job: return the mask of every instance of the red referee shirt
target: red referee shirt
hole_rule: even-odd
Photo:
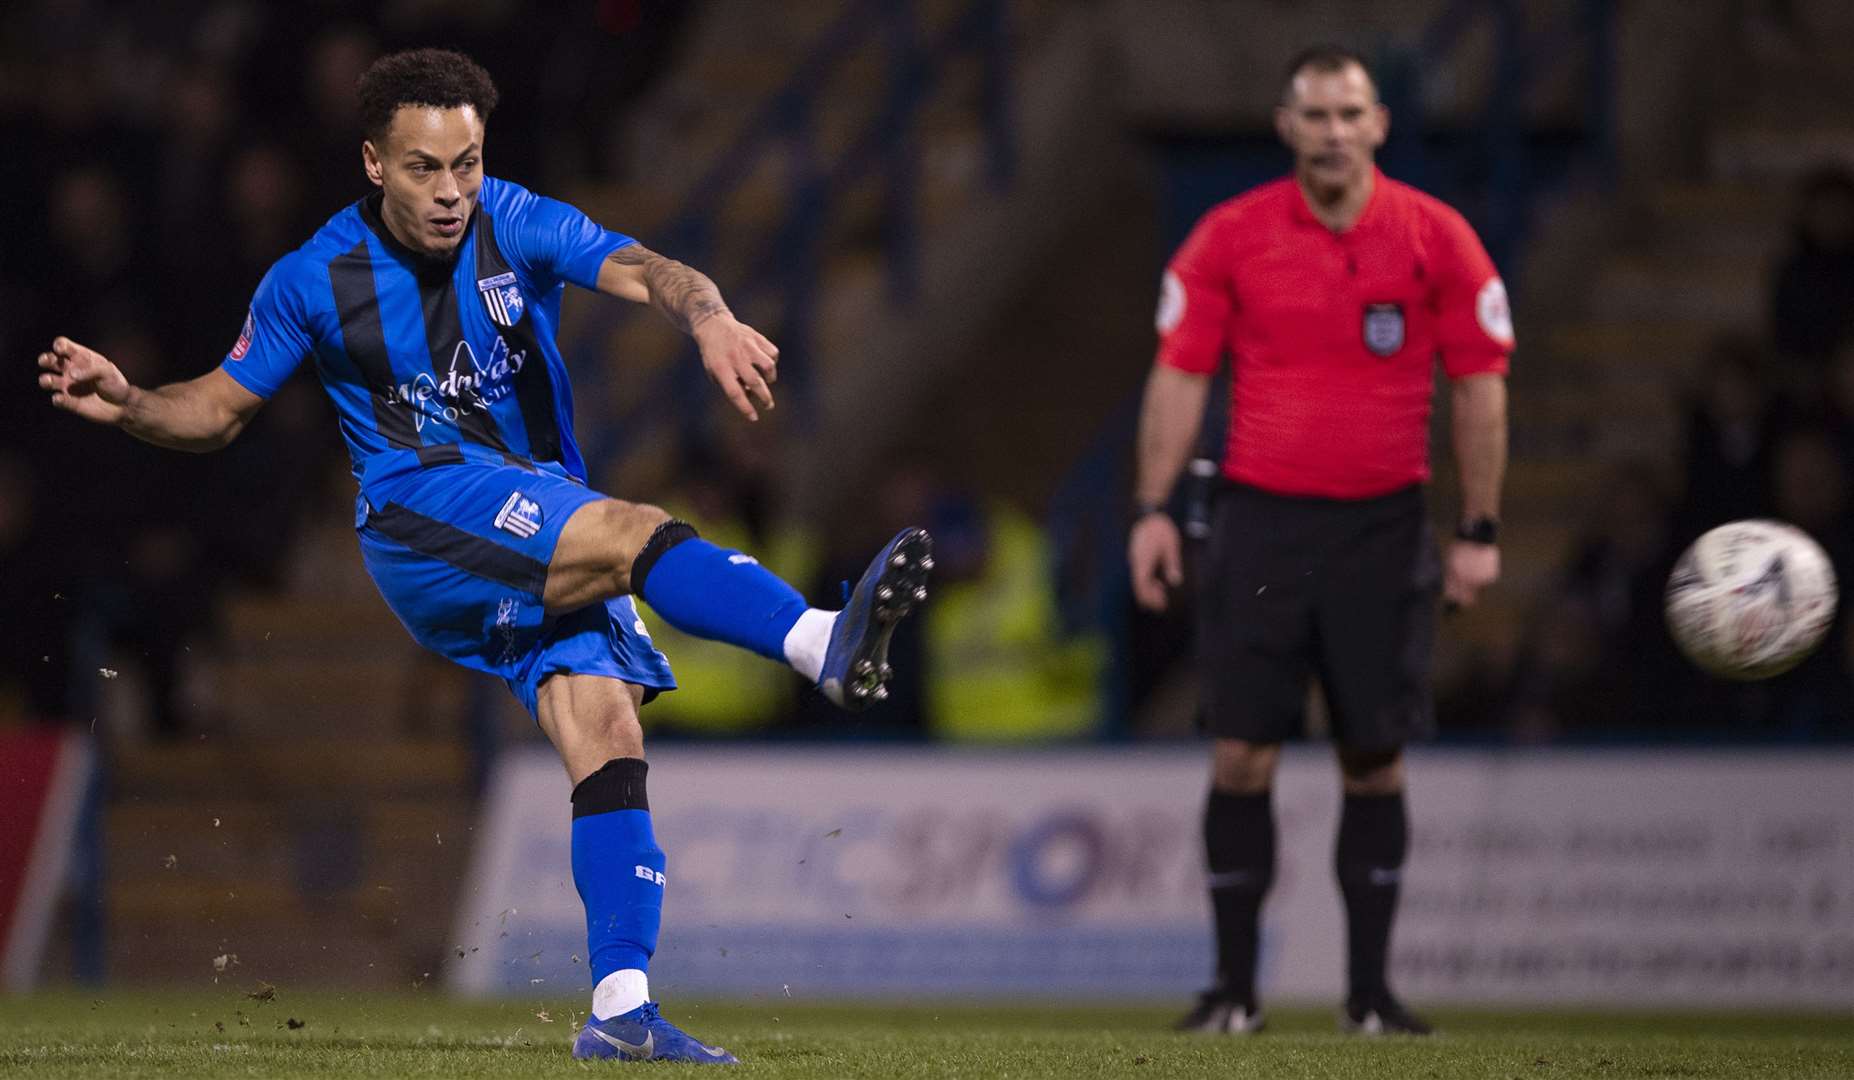
[[[1234,480],[1276,493],[1350,499],[1380,495],[1428,479],[1428,426],[1436,356],[1451,378],[1505,370],[1514,342],[1505,288],[1484,248],[1466,221],[1445,203],[1379,173],[1366,208],[1351,229],[1336,234],[1316,219],[1292,177],[1265,184],[1212,209],[1198,222],[1165,273],[1158,316],[1159,362],[1195,375],[1213,373],[1226,349],[1233,359],[1231,423],[1222,472]]]

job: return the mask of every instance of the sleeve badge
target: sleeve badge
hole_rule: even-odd
[[[1187,302],[1186,293],[1181,281],[1174,272],[1167,270],[1162,277],[1159,303],[1155,317],[1155,327],[1161,335],[1170,334],[1181,322],[1185,314]]]
[[[255,329],[254,313],[248,309],[247,315],[237,339],[229,354],[230,361],[241,361],[247,353],[251,344]]]
[[[1475,303],[1477,321],[1484,332],[1500,344],[1510,347],[1514,341],[1514,331],[1507,291],[1501,279],[1496,276],[1489,279],[1482,287],[1477,295]]]

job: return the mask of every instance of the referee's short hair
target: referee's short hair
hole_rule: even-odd
[[[467,55],[449,49],[423,48],[396,52],[377,59],[358,80],[359,113],[367,138],[381,141],[399,107],[408,106],[447,109],[470,105],[484,123],[498,102],[499,94],[490,75]]]
[[[1292,94],[1294,81],[1301,73],[1309,71],[1326,74],[1341,72],[1354,65],[1364,72],[1375,93],[1377,82],[1370,65],[1360,54],[1336,44],[1322,43],[1303,48],[1292,57],[1284,73],[1281,96],[1284,101]]]

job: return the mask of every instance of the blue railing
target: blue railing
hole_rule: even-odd
[[[1529,34],[1521,0],[1452,0],[1411,47],[1383,49],[1374,59],[1382,90],[1394,116],[1392,138],[1379,159],[1389,174],[1460,202],[1505,274],[1516,277],[1525,236],[1548,174],[1607,187],[1616,176],[1615,111],[1615,12],[1611,0],[1583,0],[1561,25]],[[1114,414],[1058,486],[1048,521],[1064,614],[1071,620],[1098,619],[1112,658],[1101,689],[1107,736],[1124,734],[1132,700],[1128,607],[1131,595],[1124,555],[1126,503],[1110,494],[1130,492],[1138,405],[1133,398]],[[1438,69],[1477,21],[1491,18],[1495,37],[1494,80],[1477,119],[1451,146],[1432,141],[1422,112],[1424,74]],[[1184,152],[1186,180],[1168,175],[1168,245],[1178,244],[1192,221],[1215,201],[1233,194],[1232,176],[1244,181],[1282,172],[1286,159],[1270,136],[1263,140],[1231,139],[1236,149],[1221,154],[1198,139]],[[1582,129],[1566,160],[1547,168],[1523,106],[1538,74],[1580,62],[1584,76]],[[1198,456],[1220,457],[1228,390],[1213,391]],[[1174,494],[1174,507],[1186,521],[1204,516],[1188,481]]]
[[[906,304],[914,296],[920,270],[916,202],[921,167],[916,119],[952,61],[971,57],[979,60],[979,107],[989,185],[1008,186],[1014,171],[1009,94],[1007,0],[974,0],[938,35],[924,31],[913,0],[858,0],[845,6],[783,85],[753,115],[738,138],[694,184],[666,228],[648,240],[653,248],[698,267],[713,265],[723,241],[714,234],[714,214],[764,163],[784,157],[788,187],[786,204],[761,235],[748,239],[726,238],[733,254],[751,253],[744,277],[719,282],[731,305],[740,310],[768,298],[777,304],[782,400],[804,423],[817,293],[827,253],[824,242],[832,208],[854,187],[876,176],[883,186],[884,265],[890,298]],[[619,460],[663,423],[697,426],[704,411],[685,403],[703,400],[704,374],[689,345],[684,359],[660,373],[632,405],[619,409],[605,389],[609,380],[588,380],[589,402],[601,418],[587,445],[586,459],[598,469]],[[820,104],[833,77],[867,47],[884,51],[887,80],[881,107],[834,158],[826,160],[817,143]],[[602,349],[621,320],[638,317],[637,308],[602,304],[567,346],[568,360],[584,370],[599,370],[608,359]]]

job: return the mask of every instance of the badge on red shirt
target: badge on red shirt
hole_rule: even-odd
[[[1376,356],[1388,358],[1401,350],[1405,341],[1405,320],[1402,306],[1397,303],[1369,303],[1364,306],[1362,325],[1362,336],[1366,348]]]

